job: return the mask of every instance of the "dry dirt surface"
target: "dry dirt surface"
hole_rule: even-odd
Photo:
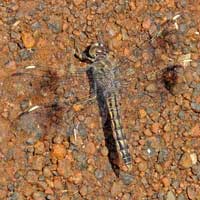
[[[104,0],[31,0],[27,1],[19,0],[0,0],[0,175],[0,200],[133,200],[200,200],[200,121],[199,117],[200,109],[200,61],[199,57],[200,39],[200,5],[198,0],[146,0]],[[132,170],[128,171],[116,149],[108,113],[101,114],[97,100],[90,101],[91,89],[90,81],[85,69],[88,64],[79,60],[74,54],[77,49],[84,51],[90,45],[100,39],[107,45],[114,63],[118,66],[118,77],[121,87],[119,92],[121,108],[121,119],[132,158]]]

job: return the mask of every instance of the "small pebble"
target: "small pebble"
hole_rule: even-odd
[[[185,33],[187,30],[188,29],[186,24],[184,23],[179,25],[179,29],[181,33]]]
[[[192,166],[192,173],[195,175],[200,175],[200,164]]]
[[[122,196],[122,200],[131,200],[131,195],[128,193],[127,193]]]
[[[125,185],[127,185],[131,184],[134,180],[134,179],[133,175],[129,174],[130,173],[121,172],[120,175],[120,177],[122,181]]]
[[[40,141],[39,141],[34,145],[35,151],[34,149],[35,154],[39,154],[39,155],[44,153],[45,151],[44,143]]]
[[[56,144],[52,146],[54,147],[53,148],[51,152],[52,157],[55,157],[57,159],[63,159],[65,157],[66,153],[66,149],[64,145],[60,144]]]
[[[72,182],[77,185],[77,184],[81,184],[83,180],[83,177],[81,173],[80,172],[76,172],[73,174],[74,175],[68,178],[69,182]]]
[[[86,126],[82,123],[80,123],[78,127],[78,133],[80,134],[81,138],[85,139],[86,138],[88,134],[86,128]]]
[[[73,2],[75,6],[79,6],[83,1],[84,0],[73,0]]]
[[[189,133],[189,135],[191,135],[193,137],[199,137],[200,135],[200,128],[199,124],[195,124],[191,129]]]
[[[56,144],[61,144],[62,143],[64,138],[63,137],[63,136],[59,134],[57,135],[53,138],[53,143]]]
[[[114,23],[107,23],[106,27],[106,31],[107,30],[109,35],[112,37],[113,37],[120,33],[120,27],[118,26]]]
[[[171,130],[171,124],[170,123],[166,123],[163,128],[165,132],[170,132]]]
[[[147,92],[156,92],[157,88],[155,84],[153,83],[150,84],[145,88]]]
[[[14,191],[15,186],[13,185],[15,184],[9,183],[11,184],[7,184],[9,185],[7,186],[9,191]]]
[[[6,199],[9,200],[25,200],[25,199],[22,194],[18,193],[19,192],[15,192],[8,198]]]
[[[26,180],[30,183],[36,183],[38,181],[38,177],[35,171],[28,171],[27,175],[26,176]]]
[[[25,49],[21,49],[19,52],[19,54],[22,60],[26,60],[31,59],[32,54],[31,53],[29,50]]]
[[[147,114],[144,109],[140,109],[139,112],[139,117],[142,118],[146,117]]]
[[[156,134],[157,133],[159,133],[160,129],[160,124],[158,123],[153,123],[151,127],[151,131]]]
[[[146,172],[147,168],[147,162],[143,161],[138,164],[138,169],[142,172]]]
[[[59,177],[55,177],[53,182],[54,186],[55,189],[58,190],[64,190],[64,186],[61,179]]]
[[[173,192],[171,191],[170,191],[167,193],[166,200],[176,200],[176,198]]]
[[[82,196],[86,196],[88,191],[88,190],[87,186],[83,185],[80,189],[79,191]]]
[[[101,148],[101,154],[106,157],[106,155],[107,157],[109,152],[107,148],[107,146],[106,148],[105,146]]]
[[[44,167],[43,171],[43,175],[46,177],[50,177],[53,176],[53,175],[50,169],[48,168],[50,167]]]
[[[32,31],[34,31],[41,28],[41,24],[38,22],[36,22],[32,24],[31,27]]]
[[[160,163],[160,164],[165,162],[166,160],[167,162],[169,151],[168,153],[168,149],[163,148],[159,151],[158,158],[158,163]]]
[[[87,158],[86,154],[82,152],[78,152],[74,151],[73,154],[74,159],[77,161],[77,164],[80,170],[86,169],[88,165],[87,162]]]
[[[170,186],[170,182],[171,183],[169,178],[167,177],[163,177],[162,180],[161,180],[164,186],[164,187],[168,188]]]
[[[58,163],[57,170],[58,174],[66,178],[70,177],[73,173],[71,166],[71,162],[67,159],[62,159],[64,160],[59,160]]]
[[[87,143],[85,148],[86,152],[87,153],[93,155],[95,154],[96,150],[95,144],[91,142]]]
[[[33,159],[32,167],[34,170],[38,170],[41,171],[44,165],[44,157],[42,156],[34,156]]]
[[[190,155],[192,162],[192,163],[194,166],[197,162],[197,154],[195,153],[191,153]]]
[[[95,177],[98,179],[99,179],[103,178],[104,174],[102,170],[98,169],[96,169],[94,173],[95,173]]]
[[[185,194],[179,194],[177,198],[177,200],[186,200],[185,196],[183,195]]]
[[[152,132],[148,129],[145,129],[144,132],[145,135],[148,136],[152,136]]]
[[[37,191],[33,193],[33,199],[36,200],[45,200],[45,194],[43,192]]]
[[[122,183],[120,182],[114,182],[111,188],[111,194],[114,198],[115,197],[121,193],[122,191]]]
[[[194,187],[192,186],[188,186],[186,190],[188,198],[192,200],[195,199],[196,199],[197,195],[197,194]]]
[[[18,45],[17,44],[13,42],[9,42],[8,44],[9,50],[13,52],[16,51],[17,51],[18,47]]]
[[[186,153],[183,154],[180,161],[180,165],[185,168],[189,168],[192,167],[193,164],[192,159],[190,154],[186,152]]]
[[[22,32],[22,40],[25,47],[25,48],[29,49],[34,47],[35,43],[35,40],[30,32]]]
[[[191,107],[194,111],[199,113],[200,111],[200,104],[198,103],[192,102],[191,105]]]
[[[58,17],[53,17],[49,20],[48,24],[48,28],[54,33],[60,33],[62,30],[62,22],[60,18]]]
[[[149,30],[149,29],[151,25],[151,19],[149,18],[145,18],[142,24],[142,27],[147,30]]]

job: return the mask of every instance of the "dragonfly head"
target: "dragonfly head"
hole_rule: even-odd
[[[106,57],[108,53],[108,49],[107,48],[103,43],[98,42],[93,44],[92,44],[89,49],[89,53],[88,51],[90,57],[95,60],[97,60],[102,59]]]

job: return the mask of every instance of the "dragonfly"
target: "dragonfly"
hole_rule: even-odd
[[[80,52],[76,54],[79,59],[83,61],[86,60],[90,61],[92,63],[88,66],[88,70],[91,74],[94,91],[97,96],[99,102],[100,108],[104,105],[102,110],[106,110],[109,115],[112,126],[112,129],[114,134],[115,142],[125,164],[129,170],[132,168],[132,161],[126,137],[122,127],[120,108],[119,102],[118,91],[119,84],[116,80],[115,73],[115,67],[110,60],[108,55],[108,51],[105,44],[99,42],[92,44],[89,48],[88,52],[84,52],[82,55]]]

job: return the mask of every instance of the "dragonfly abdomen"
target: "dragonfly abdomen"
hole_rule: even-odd
[[[108,98],[107,99],[107,104],[109,112],[112,125],[112,127],[115,139],[119,152],[120,153],[125,164],[130,170],[132,167],[132,161],[128,145],[125,134],[124,135],[123,129],[121,123],[120,115],[120,111],[116,95],[115,94]]]

